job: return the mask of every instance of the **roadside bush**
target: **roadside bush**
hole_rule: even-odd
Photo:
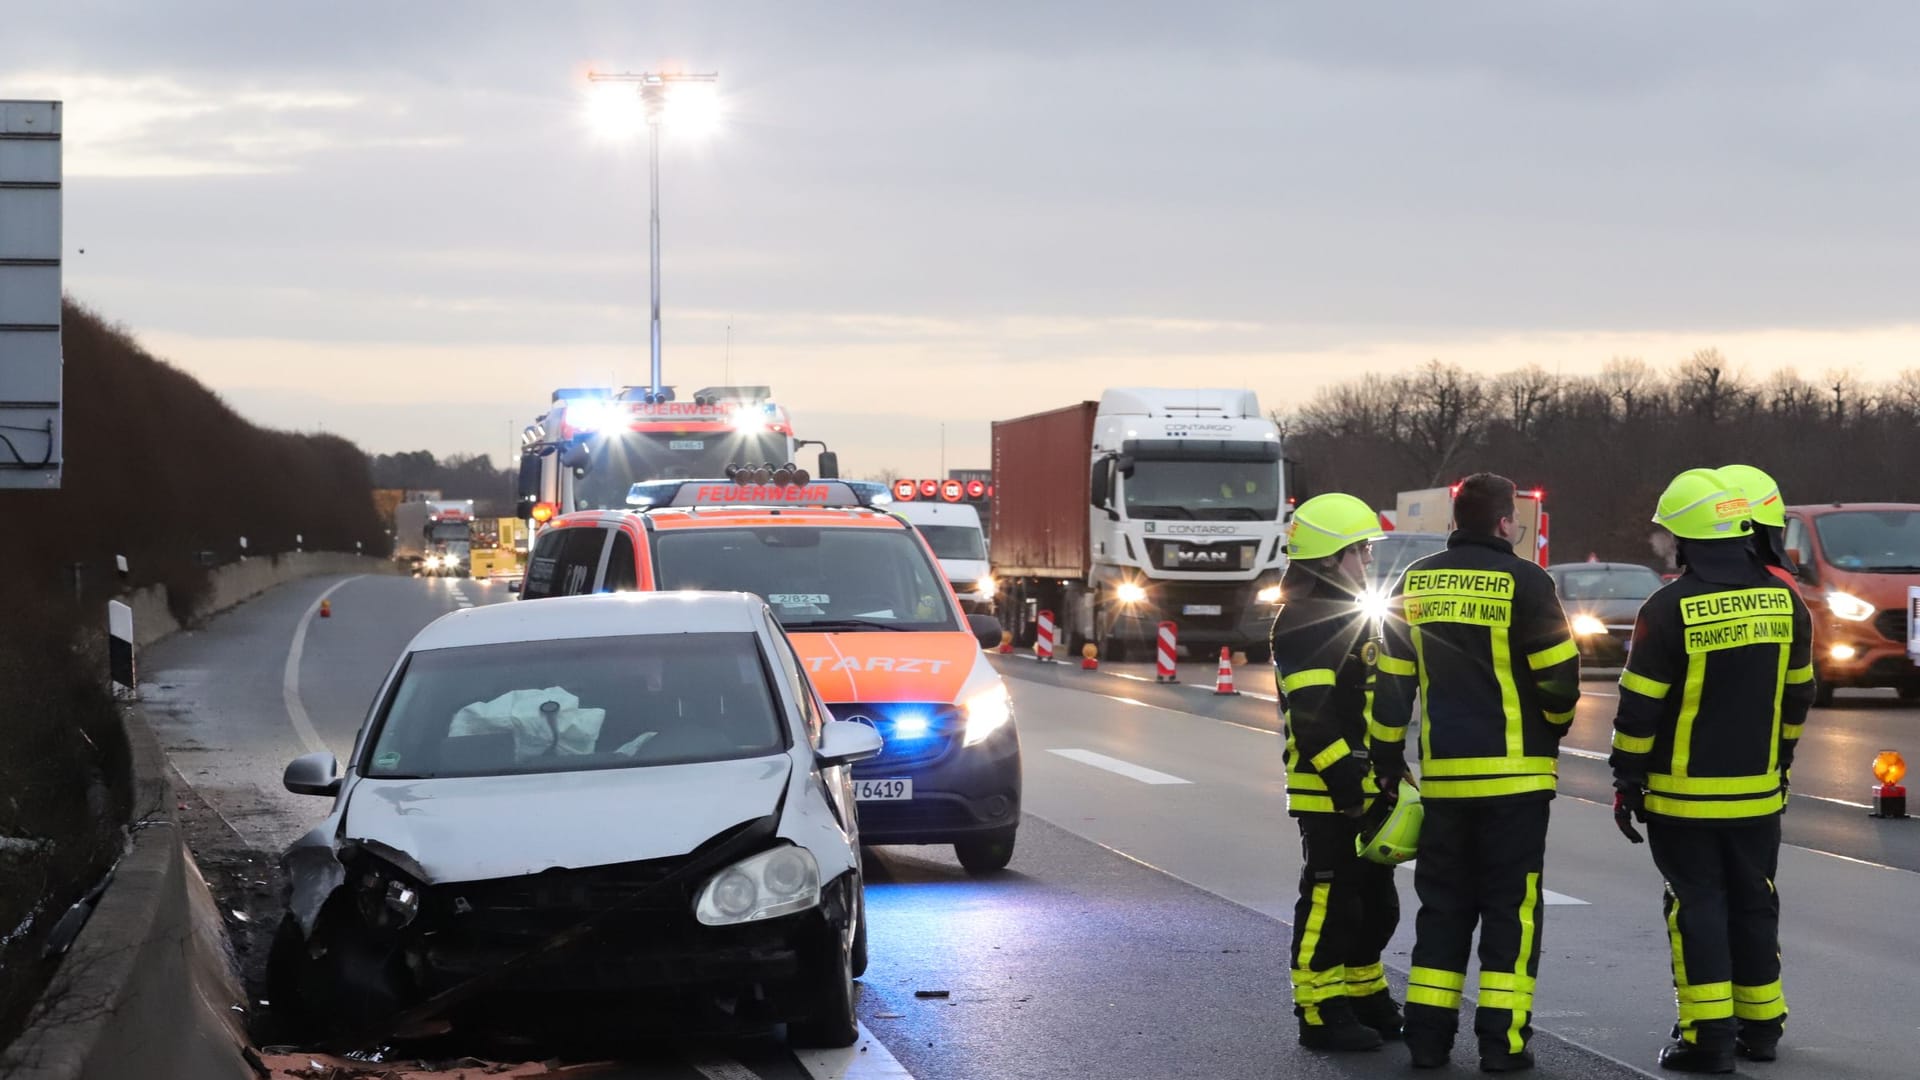
[[[191,376],[152,356],[125,333],[69,299],[64,312],[64,486],[55,492],[0,491],[0,565],[8,573],[6,620],[0,620],[0,1046],[10,1038],[49,970],[40,957],[46,936],[63,912],[98,882],[122,849],[131,796],[127,746],[105,685],[104,601],[128,588],[164,584],[183,619],[206,590],[210,566],[234,561],[246,536],[249,555],[267,557],[297,549],[389,553],[372,499],[368,460],[357,446],[339,437],[271,431],[252,425]],[[131,578],[122,583],[115,571],[115,555],[129,559]]]

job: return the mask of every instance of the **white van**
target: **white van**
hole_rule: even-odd
[[[910,524],[924,536],[967,612],[992,612],[996,585],[989,571],[985,540],[977,511],[971,505],[915,501],[897,501],[885,508]]]

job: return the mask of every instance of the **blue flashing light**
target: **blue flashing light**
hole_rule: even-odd
[[[931,722],[929,717],[921,713],[905,713],[894,716],[891,725],[891,737],[902,739],[914,739],[926,736],[931,731]]]

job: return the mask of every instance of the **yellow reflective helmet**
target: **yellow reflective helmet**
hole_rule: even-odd
[[[1679,538],[1697,540],[1731,539],[1744,536],[1752,532],[1752,517],[1747,500],[1741,488],[1715,470],[1696,468],[1679,473],[1660,496],[1653,522],[1662,526]]]
[[[1424,811],[1419,790],[1402,778],[1399,785],[1397,798],[1377,828],[1363,834],[1356,839],[1356,854],[1370,861],[1389,866],[1401,864],[1415,858],[1424,817]]]
[[[1358,497],[1342,493],[1329,493],[1314,497],[1301,504],[1294,513],[1288,535],[1288,556],[1293,559],[1319,559],[1337,554],[1352,544],[1384,537],[1378,514]]]
[[[1768,474],[1755,466],[1733,463],[1714,470],[1731,483],[1747,498],[1754,523],[1779,528],[1785,527],[1784,504],[1777,482]]]

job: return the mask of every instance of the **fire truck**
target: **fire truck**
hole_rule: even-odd
[[[765,386],[712,386],[695,391],[690,401],[678,400],[672,387],[664,387],[656,394],[645,387],[561,389],[554,391],[548,410],[523,432],[518,484],[518,516],[539,526],[557,514],[581,510],[627,509],[633,485],[650,481],[722,477],[730,464],[791,464],[802,447],[820,447],[816,477],[838,477],[837,457],[821,441],[795,439],[789,415]]]

